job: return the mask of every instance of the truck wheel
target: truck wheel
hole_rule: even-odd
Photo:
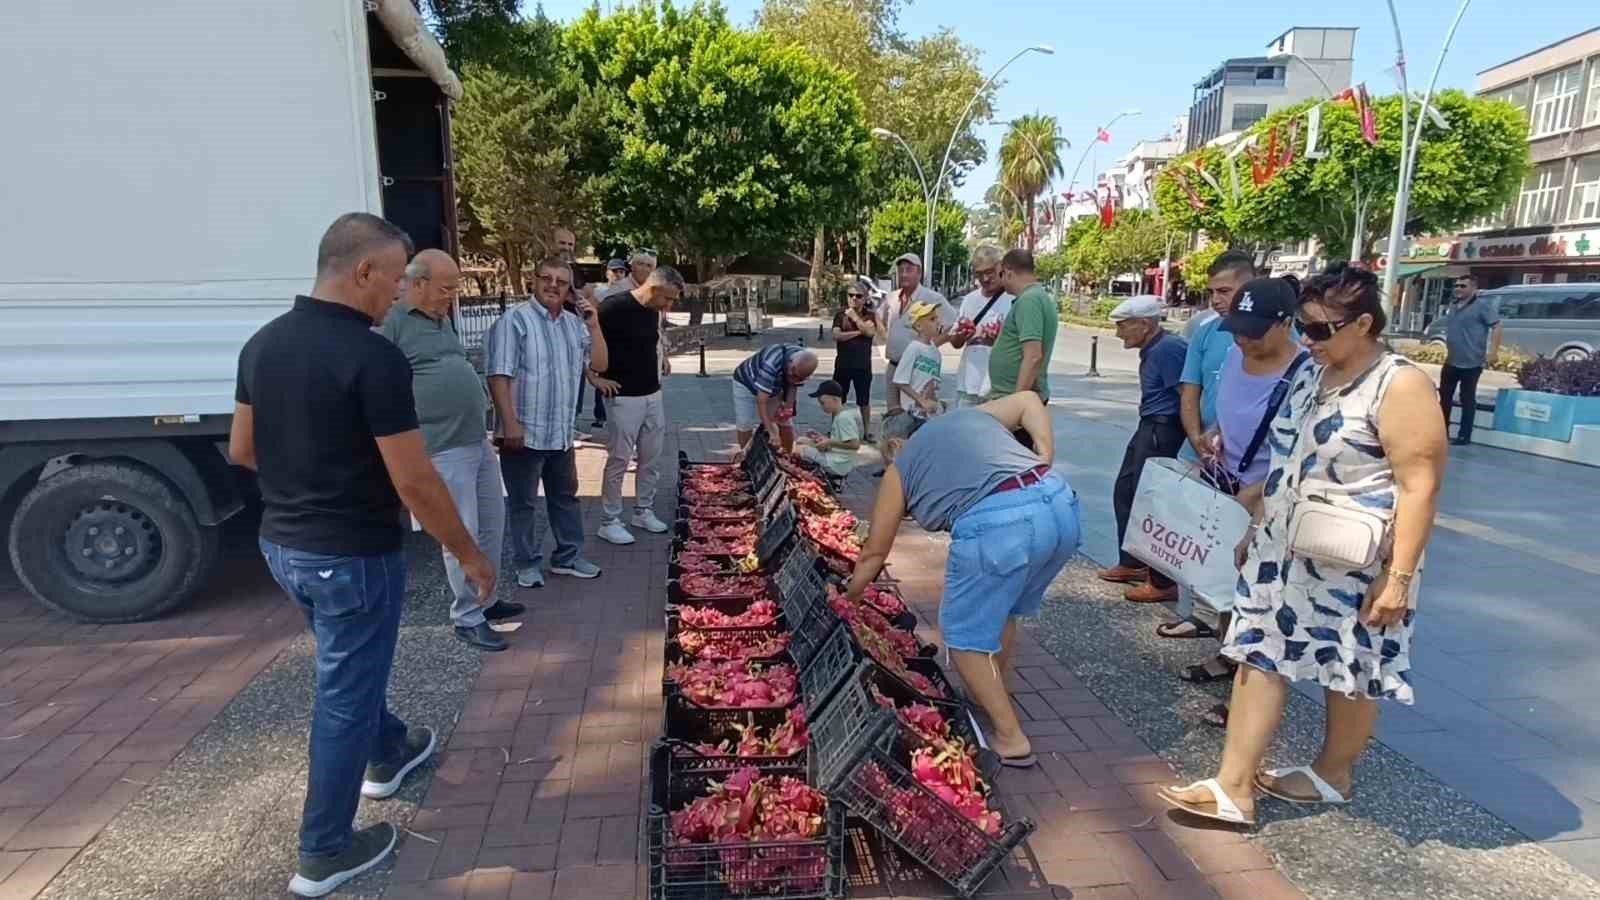
[[[1568,347],[1559,351],[1556,355],[1558,360],[1567,361],[1580,361],[1588,359],[1591,354],[1586,349],[1579,347]]]
[[[169,483],[149,470],[128,463],[98,462],[67,469],[38,483],[24,496],[13,519],[9,543],[10,559],[21,582],[37,598],[52,609],[89,621],[109,624],[156,617],[176,607],[201,585],[219,555],[218,529],[201,527],[187,503]]]

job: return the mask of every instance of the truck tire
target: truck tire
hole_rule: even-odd
[[[18,578],[33,595],[50,608],[86,621],[101,623],[131,622],[156,617],[176,608],[204,582],[219,554],[219,529],[200,527],[191,508],[173,486],[150,470],[131,463],[97,462],[71,467],[38,483],[22,499],[12,522],[8,551]]]

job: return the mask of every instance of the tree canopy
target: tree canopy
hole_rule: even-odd
[[[999,151],[999,181],[1025,205],[1025,244],[1031,250],[1035,245],[1036,231],[1035,202],[1054,180],[1063,174],[1061,151],[1065,146],[1055,117],[1036,114],[1021,116],[1012,122],[1002,141]]]
[[[908,251],[922,256],[926,223],[926,202],[919,200],[892,200],[878,209],[871,222],[871,253],[880,266],[885,266],[896,257]],[[969,256],[964,241],[967,219],[966,208],[954,202],[940,201],[934,235],[934,264],[938,266],[955,266],[965,264]]]
[[[1370,257],[1377,240],[1387,235],[1399,173],[1401,105],[1398,94],[1372,101],[1377,143],[1364,139],[1360,118],[1352,103],[1323,103],[1318,149],[1327,155],[1314,158],[1305,153],[1310,101],[1272,114],[1246,132],[1256,145],[1227,161],[1227,148],[1205,148],[1175,159],[1157,180],[1156,203],[1173,227],[1203,231],[1219,239],[1280,242],[1316,238],[1333,254],[1344,255],[1360,229],[1362,258]],[[1437,94],[1431,105],[1450,127],[1442,128],[1430,119],[1424,126],[1406,228],[1409,233],[1444,233],[1497,210],[1515,195],[1528,169],[1527,124],[1520,111],[1506,102],[1474,98],[1453,90]],[[1260,166],[1275,149],[1280,164],[1286,151],[1291,159],[1258,187],[1252,175],[1252,155]],[[1411,113],[1413,128],[1420,104],[1413,99]],[[1236,175],[1239,186],[1237,197],[1232,187]]]

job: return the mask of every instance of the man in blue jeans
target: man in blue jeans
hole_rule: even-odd
[[[386,694],[405,596],[402,514],[405,508],[457,559],[484,607],[492,601],[497,574],[467,531],[427,454],[415,411],[410,367],[401,351],[371,328],[393,305],[412,244],[404,232],[374,215],[354,213],[338,217],[319,242],[316,279],[310,295],[297,297],[292,310],[263,326],[241,350],[229,451],[232,462],[257,472],[264,505],[259,544],[275,580],[301,607],[316,642],[316,697],[310,733],[308,782],[300,832],[298,869],[288,888],[301,897],[319,897],[379,863],[393,848],[398,831],[388,822],[351,830],[359,798],[387,799],[434,750],[435,734],[426,727],[409,728],[387,709]]]

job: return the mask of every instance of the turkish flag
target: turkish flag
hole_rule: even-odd
[[[1111,139],[1110,133],[1105,128],[1098,128],[1097,133],[1096,140],[1103,143],[1109,143]]]

